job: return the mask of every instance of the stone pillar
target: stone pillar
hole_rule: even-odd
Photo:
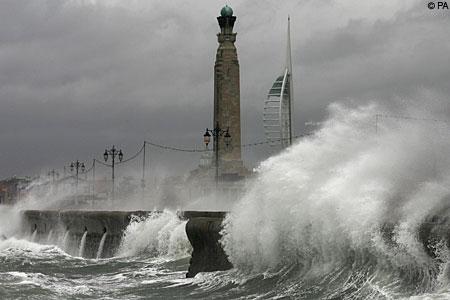
[[[219,45],[217,51],[214,69],[214,127],[217,123],[221,129],[226,130],[228,127],[231,138],[231,145],[226,147],[223,136],[219,140],[219,160],[220,174],[242,174],[244,169],[241,157],[241,138],[240,115],[240,88],[239,65],[236,48],[234,44],[236,40],[236,33],[233,33],[233,27],[236,20],[232,10],[229,6],[225,6],[221,12],[221,16],[217,17],[221,32],[217,34]]]

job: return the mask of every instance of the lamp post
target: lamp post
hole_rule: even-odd
[[[142,170],[142,177],[141,182],[142,194],[143,200],[145,196],[145,186],[146,188],[145,176],[146,158],[146,142],[144,141],[143,149],[143,153]]]
[[[78,187],[79,175],[79,171],[80,169],[83,174],[85,171],[85,167],[84,163],[80,162],[77,160],[76,162],[72,162],[69,167],[70,167],[70,172],[74,172],[75,170],[76,182],[76,191],[78,194]]]
[[[95,194],[95,179],[96,181],[95,176],[95,165],[96,159],[93,159],[92,172],[92,199],[94,202]]]
[[[51,188],[52,192],[55,192],[55,183],[56,179],[60,178],[59,177],[59,173],[53,169],[52,170],[48,172],[49,179],[50,177],[51,179]]]
[[[113,145],[111,149],[105,149],[105,151],[103,155],[104,157],[105,162],[107,161],[109,156],[111,156],[112,162],[111,166],[112,168],[112,199],[114,200],[115,187],[114,186],[115,176],[114,172],[115,164],[115,159],[117,155],[120,163],[121,162],[123,158],[123,155],[122,150],[120,150],[116,149],[114,145]]]
[[[225,130],[221,129],[218,122],[217,121],[215,128],[211,130],[207,128],[205,134],[203,135],[204,139],[204,142],[207,148],[210,141],[211,136],[213,137],[214,141],[215,163],[215,176],[216,188],[218,188],[219,174],[219,139],[223,134],[224,138],[224,141],[227,148],[230,144],[231,140],[231,136],[229,133],[229,127]]]
[[[56,178],[57,180],[59,177],[59,173],[53,169],[52,170],[48,172],[48,176],[52,179],[52,183],[54,183]]]

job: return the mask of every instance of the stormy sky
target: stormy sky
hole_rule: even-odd
[[[124,150],[126,157],[136,152],[144,140],[176,146],[201,147],[204,129],[212,124],[213,98],[213,68],[219,28],[216,19],[225,2],[206,0],[186,1],[132,0],[126,1],[2,0],[0,8],[0,178],[16,175],[37,175],[53,168],[59,169],[77,159],[90,163],[94,157],[101,158],[105,148],[114,144]],[[327,105],[332,102],[345,102],[351,105],[361,105],[370,101],[380,102],[394,111],[400,106],[424,104],[431,113],[446,119],[450,114],[449,96],[450,70],[450,10],[427,9],[427,1],[417,0],[362,1],[358,0],[289,1],[271,0],[229,0],[236,16],[237,45],[241,73],[242,143],[264,141],[262,121],[263,102],[271,85],[284,66],[285,54],[287,15],[291,15],[291,28],[295,105],[294,117],[296,134],[312,131],[304,122],[319,122],[327,116]],[[185,172],[198,165],[199,155],[172,152],[149,148],[150,172]],[[262,146],[244,150],[245,163],[251,167],[272,152],[268,147]]]

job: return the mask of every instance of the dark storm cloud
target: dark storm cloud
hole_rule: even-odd
[[[2,23],[0,60],[1,134],[3,144],[0,152],[5,162],[1,172],[3,176],[45,166],[60,165],[79,156],[89,158],[108,144],[117,143],[124,145],[140,143],[146,136],[164,140],[166,136],[173,136],[183,142],[193,134],[188,130],[202,131],[209,123],[208,99],[212,89],[208,87],[210,66],[213,58],[201,68],[195,68],[193,59],[194,54],[204,58],[207,47],[198,48],[194,46],[202,37],[190,37],[185,33],[194,31],[192,19],[181,17],[182,12],[165,9],[141,13],[113,6],[77,5],[69,2],[51,5],[47,2],[31,3],[12,1],[4,4]],[[188,103],[194,117],[189,118],[185,108]],[[182,137],[177,136],[176,131],[182,132]],[[198,89],[208,90],[202,94]],[[211,53],[215,45],[211,43]]]
[[[132,153],[145,138],[168,144],[200,147],[204,128],[211,125],[213,86],[212,77],[218,27],[215,19],[222,4],[209,1],[91,1],[11,1],[0,3],[0,101],[1,177],[17,174],[30,175],[49,167],[57,168],[74,159],[90,159],[95,155],[99,158],[105,146],[115,143]],[[231,3],[238,18],[236,26],[238,54],[240,59],[243,142],[263,140],[262,119],[262,104],[268,89],[284,64],[285,49],[286,15],[291,13],[295,88],[295,112],[297,132],[308,131],[303,122],[318,121],[326,115],[325,108],[330,102],[351,99],[357,104],[376,99],[389,103],[396,97],[418,98],[424,89],[434,95],[448,95],[449,63],[448,14],[427,10],[421,1],[413,1],[407,6],[400,1],[379,2],[377,6],[357,1],[326,1],[319,4],[315,1],[284,2],[268,1],[235,1]],[[154,151],[159,164],[186,171],[198,164],[198,157]],[[259,148],[245,153],[246,160],[252,163],[269,154],[269,149]]]

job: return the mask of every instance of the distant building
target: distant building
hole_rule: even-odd
[[[27,177],[11,177],[0,181],[0,205],[12,205],[18,202],[24,195],[25,191],[27,187],[30,183],[31,179]]]
[[[265,101],[263,117],[264,117],[264,125],[266,138],[271,146],[281,146],[282,149],[292,144],[292,125],[293,95],[292,69],[290,39],[290,21],[288,17],[288,28],[287,45],[286,64],[281,75],[277,77],[270,90]]]

